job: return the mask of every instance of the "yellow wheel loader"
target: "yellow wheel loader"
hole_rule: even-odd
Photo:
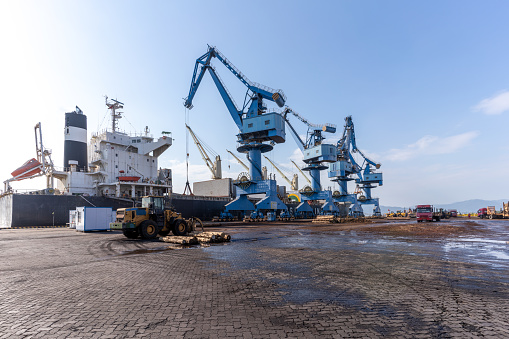
[[[118,209],[116,213],[116,222],[110,223],[110,230],[122,230],[124,235],[128,238],[135,239],[140,236],[144,239],[154,239],[159,235],[164,236],[168,235],[171,231],[174,235],[183,236],[194,230],[194,220],[187,221],[178,213],[169,208],[165,208],[164,197],[156,196],[148,196],[142,198],[142,207],[124,208]]]

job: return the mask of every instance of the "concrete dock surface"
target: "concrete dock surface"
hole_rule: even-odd
[[[329,338],[432,338],[509,337],[509,220],[450,219],[437,223],[418,223],[414,221],[374,221],[368,224],[254,223],[235,223],[206,228],[207,231],[224,231],[232,236],[232,242],[216,245],[184,247],[157,241],[129,240],[119,232],[83,233],[63,228],[39,229],[0,229],[0,338]]]

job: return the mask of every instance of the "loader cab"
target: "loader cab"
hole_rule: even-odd
[[[149,208],[151,214],[160,215],[164,214],[163,213],[164,207],[164,202],[163,197],[153,196],[142,197],[142,207],[145,208]]]

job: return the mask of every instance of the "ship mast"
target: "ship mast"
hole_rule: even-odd
[[[122,112],[116,111],[119,109],[123,109],[123,103],[114,99],[109,99],[113,102],[108,102],[108,98],[109,97],[105,96],[106,100],[106,105],[111,111],[112,130],[113,134],[117,130],[118,126],[118,121],[121,117]]]

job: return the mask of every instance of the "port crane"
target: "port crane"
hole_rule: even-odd
[[[289,179],[279,168],[275,163],[268,158],[269,157],[264,156],[278,172],[282,177],[290,186],[292,190],[297,191],[298,189],[298,175],[296,174],[294,174],[292,180]]]
[[[221,160],[220,156],[216,153],[209,147],[207,147],[205,143],[196,135],[189,125],[186,124],[186,127],[190,133],[192,138],[193,138],[194,142],[198,149],[206,165],[212,174],[212,179],[222,179]],[[216,160],[212,161],[206,152],[205,147],[209,149],[209,153],[213,153]]]
[[[378,198],[373,198],[371,190],[376,187],[383,185],[382,172],[375,172],[382,165],[373,161],[366,156],[357,148],[353,121],[351,116],[345,117],[345,124],[342,137],[338,141],[336,146],[337,152],[337,161],[330,164],[328,176],[333,181],[338,182],[339,188],[339,192],[335,192],[334,197],[335,201],[347,201],[351,202],[355,205],[358,201],[361,205],[374,204],[373,215],[381,215]],[[357,175],[355,182],[364,193],[357,196],[357,194],[348,194],[347,189],[347,182],[353,180],[352,175]],[[362,166],[358,164],[353,155],[355,153],[359,154],[363,160]]]
[[[188,109],[193,109],[193,99],[206,72],[210,74],[231,116],[240,132],[237,136],[239,145],[237,152],[246,153],[249,161],[249,173],[241,173],[234,183],[237,187],[237,198],[225,206],[226,211],[279,210],[287,210],[286,206],[277,196],[276,181],[271,179],[267,180],[263,178],[261,162],[261,154],[272,150],[275,143],[285,143],[285,126],[282,114],[275,112],[268,112],[265,101],[271,101],[284,108],[286,97],[282,90],[276,90],[251,81],[224,56],[216,47],[208,46],[208,51],[196,60],[189,93],[184,102],[184,106]],[[211,62],[213,58],[218,59],[247,89],[242,107],[238,107]],[[256,208],[248,199],[247,195],[265,193],[265,197],[256,204]]]
[[[310,186],[306,186],[299,191],[302,197],[302,202],[297,208],[297,212],[306,212],[312,210],[307,201],[314,200],[324,200],[325,202],[322,208],[323,213],[330,213],[334,214],[339,212],[338,208],[334,203],[331,190],[322,190],[320,176],[320,172],[328,168],[324,163],[328,163],[336,161],[337,153],[335,145],[322,142],[325,138],[323,132],[336,133],[336,126],[333,124],[314,124],[292,109],[287,106],[282,113],[283,117],[290,129],[297,144],[304,156],[303,160],[306,165],[302,170],[309,172],[310,180]],[[289,120],[289,115],[293,115],[307,126],[307,132],[306,139],[302,140],[297,132]]]

